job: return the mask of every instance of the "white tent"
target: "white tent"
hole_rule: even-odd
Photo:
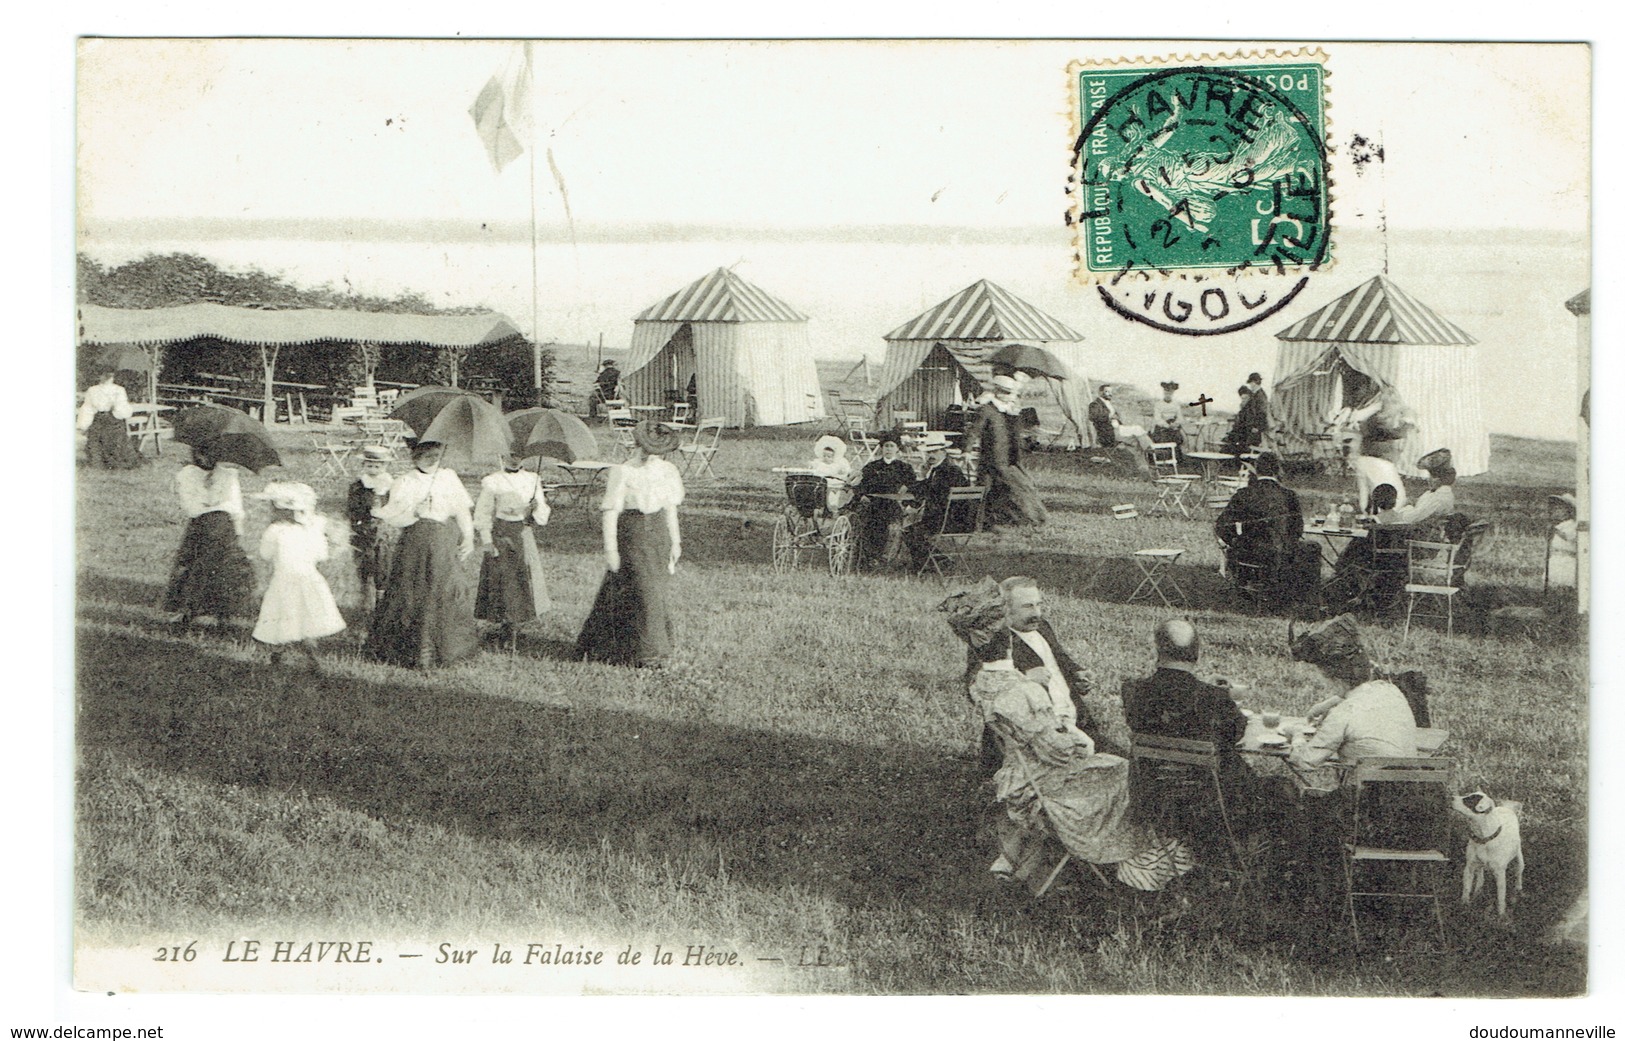
[[[1489,439],[1480,404],[1478,352],[1474,338],[1411,297],[1384,276],[1376,276],[1276,335],[1280,342],[1270,406],[1273,421],[1281,425],[1288,445],[1324,431],[1327,418],[1341,406],[1363,406],[1376,392],[1391,388],[1416,414],[1417,426],[1400,442],[1394,460],[1403,474],[1418,477],[1417,458],[1437,448],[1450,448],[1459,475],[1481,474],[1489,468]]]
[[[894,410],[914,411],[934,427],[941,423],[944,410],[955,401],[955,390],[963,401],[973,401],[992,375],[988,358],[1001,347],[1014,343],[1044,347],[1066,368],[1064,381],[1051,381],[1063,415],[1081,431],[1089,392],[1083,366],[1081,335],[1049,315],[991,282],[982,279],[887,334],[887,353],[877,387],[883,423]]]
[[[723,416],[730,427],[791,424],[824,418],[825,410],[816,368],[809,349],[805,314],[721,267],[637,315],[622,383],[630,398],[644,404],[664,404],[669,395],[683,396],[693,380],[699,419]]]

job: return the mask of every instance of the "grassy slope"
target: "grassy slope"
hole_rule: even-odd
[[[956,683],[963,655],[934,611],[940,586],[890,577],[775,576],[768,567],[768,529],[781,494],[766,468],[803,454],[798,442],[741,439],[724,447],[722,483],[692,487],[677,594],[686,605],[684,658],[665,673],[632,672],[562,660],[597,583],[595,515],[561,507],[541,540],[556,607],[513,658],[494,654],[426,676],[365,662],[347,635],[332,640],[326,677],[274,671],[253,647],[214,636],[171,633],[154,608],[180,527],[167,490],[173,461],[133,474],[84,474],[80,492],[80,929],[99,941],[313,923],[424,937],[445,929],[482,937],[604,934],[652,943],[727,942],[764,954],[829,943],[842,969],[791,975],[768,985],[807,990],[1302,993],[1571,993],[1584,987],[1583,956],[1538,941],[1584,885],[1586,724],[1583,646],[1415,631],[1403,649],[1393,628],[1370,630],[1380,658],[1427,670],[1435,686],[1435,724],[1450,728],[1465,783],[1525,802],[1531,890],[1506,926],[1476,910],[1451,917],[1456,955],[1354,964],[1327,942],[1341,927],[1274,907],[1235,910],[1213,878],[1194,877],[1155,914],[1087,893],[1061,914],[987,882],[986,797],[969,757],[977,729]],[[1186,548],[1178,577],[1200,605],[1207,667],[1253,685],[1253,706],[1302,710],[1320,694],[1313,672],[1283,659],[1284,622],[1238,615],[1212,569],[1217,557],[1204,523],[1155,519],[1116,523],[1103,508],[1121,500],[1149,505],[1148,487],[1076,456],[1044,456],[1036,465],[1055,520],[1039,537],[998,539],[983,564],[992,573],[1032,572],[1050,589],[1055,625],[1095,678],[1096,714],[1124,741],[1118,685],[1151,665],[1146,633],[1163,611],[1121,604],[1137,576],[1120,555],[1151,544]],[[1539,486],[1478,479],[1460,487],[1464,502],[1497,519],[1503,531],[1480,562],[1479,604],[1530,601],[1540,579]],[[314,479],[315,455],[295,448],[288,469],[317,485],[329,514],[339,514],[342,482]],[[1509,474],[1549,473],[1560,459],[1520,462],[1545,444],[1497,442]],[[341,563],[329,569],[342,604],[354,597]],[[1311,509],[1334,482],[1304,491]]]

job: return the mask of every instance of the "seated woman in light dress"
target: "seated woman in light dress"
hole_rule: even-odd
[[[971,684],[971,696],[988,727],[996,734],[1003,752],[1003,764],[995,776],[996,798],[1007,810],[997,826],[1001,855],[992,870],[1019,878],[1037,893],[1051,880],[1044,849],[1051,834],[1074,857],[1093,864],[1116,865],[1117,880],[1140,890],[1159,890],[1194,865],[1189,850],[1178,840],[1161,841],[1130,818],[1128,760],[1096,751],[1092,740],[1056,710],[1042,666],[1021,674],[1011,661],[1011,633],[1005,621],[1005,604],[997,585],[988,579],[980,588],[953,595],[940,605],[956,635],[967,642],[980,666]]]
[[[1547,592],[1572,595],[1577,586],[1578,566],[1577,500],[1573,494],[1565,494],[1548,496],[1548,515],[1551,526],[1547,549],[1546,584]]]

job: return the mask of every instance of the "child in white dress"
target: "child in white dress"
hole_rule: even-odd
[[[282,648],[295,644],[308,658],[311,670],[318,670],[314,643],[347,627],[330,589],[316,565],[330,556],[325,518],[315,514],[316,494],[307,484],[274,481],[260,496],[270,503],[274,517],[261,539],[258,555],[271,563],[273,569],[252,637],[272,648],[272,662],[280,662]]]

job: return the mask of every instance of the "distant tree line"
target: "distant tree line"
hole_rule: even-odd
[[[122,309],[160,308],[199,303],[269,309],[329,309],[426,315],[476,313],[480,307],[440,308],[414,289],[389,297],[340,291],[331,286],[308,288],[260,270],[227,271],[202,256],[186,253],[151,255],[111,268],[80,252],[77,257],[77,299],[83,303]],[[537,402],[530,341],[522,337],[468,350],[459,365],[463,383],[484,378],[503,390],[507,404],[517,408]],[[348,344],[282,348],[278,358],[278,378],[341,388],[354,385],[364,378],[364,366],[355,348]],[[174,345],[165,353],[165,382],[186,382],[195,373],[212,372],[255,379],[261,374],[259,351],[252,347],[203,340]],[[390,381],[427,384],[450,382],[450,352],[428,348],[402,347],[385,350],[378,363],[377,378]],[[553,351],[542,348],[542,401],[553,379]]]

